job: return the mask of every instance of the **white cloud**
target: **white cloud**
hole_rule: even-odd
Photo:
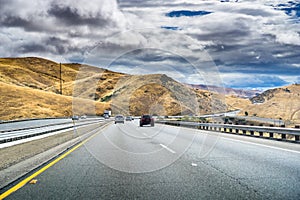
[[[253,71],[262,71],[266,65],[286,66],[292,68],[300,62],[299,55],[300,38],[299,34],[300,24],[295,22],[284,10],[276,9],[279,4],[287,4],[290,0],[248,0],[232,1],[223,3],[215,0],[198,1],[190,0],[161,1],[155,0],[148,1],[112,0],[93,0],[89,1],[81,0],[76,1],[70,0],[60,1],[56,0],[46,1],[40,0],[32,1],[12,0],[1,2],[0,19],[0,56],[41,56],[59,60],[79,60],[89,62],[98,66],[107,66],[123,55],[134,50],[148,48],[158,49],[184,58],[193,63],[197,63],[197,67],[206,75],[211,74],[213,78],[218,70],[213,65],[213,60],[220,67],[220,71],[227,73],[231,70],[230,76],[224,75],[224,81],[229,84],[227,80],[242,81],[249,76],[242,73],[242,65],[252,66]],[[176,72],[168,70],[172,76],[192,82],[197,82],[199,77],[195,76],[186,69],[179,69],[187,67],[175,60],[162,59],[162,62],[156,62],[147,61],[154,71],[158,71],[159,66],[167,65],[174,68]],[[166,13],[179,10],[202,11],[208,11],[213,13],[202,16],[167,17]],[[274,68],[274,74],[283,75],[282,73],[292,73],[279,68]],[[142,61],[131,60],[132,64],[144,65]],[[178,30],[166,30],[161,27],[172,27]],[[162,72],[169,72],[162,67]],[[205,70],[202,66],[209,66]],[[252,79],[248,81],[261,81]],[[132,72],[140,71],[136,69]]]

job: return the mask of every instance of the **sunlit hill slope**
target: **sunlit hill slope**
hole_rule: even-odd
[[[105,110],[110,109],[113,114],[120,113],[126,115],[140,115],[146,113],[161,115],[198,115],[212,113],[224,112],[229,110],[242,109],[241,115],[247,111],[250,115],[254,115],[263,117],[289,119],[297,120],[299,117],[299,85],[293,85],[273,92],[273,97],[266,97],[264,92],[258,99],[264,98],[265,100],[258,103],[252,100],[244,99],[234,96],[229,96],[197,88],[192,88],[178,82],[167,76],[162,74],[142,75],[130,75],[111,71],[97,67],[71,63],[61,65],[61,75],[60,72],[60,64],[52,61],[40,58],[29,57],[27,58],[0,58],[0,89],[1,93],[0,102],[1,107],[0,114],[0,120],[7,120],[27,118],[54,117],[67,117],[73,115],[102,115]],[[62,83],[62,92],[59,84]]]
[[[62,64],[60,69],[59,63],[40,58],[29,57],[27,58],[0,58],[0,82],[1,96],[0,103],[2,108],[0,112],[0,120],[6,120],[28,118],[53,117],[59,117],[84,114],[89,115],[101,115],[107,109],[112,110],[113,114],[121,113],[125,115],[140,115],[144,113],[148,113],[160,115],[170,115],[201,114],[226,111],[228,109],[224,100],[224,96],[204,90],[194,89],[189,88],[182,84],[165,75],[158,74],[152,75],[142,75],[136,76],[119,73],[92,66],[76,64]],[[60,81],[62,84],[62,92],[60,86]]]

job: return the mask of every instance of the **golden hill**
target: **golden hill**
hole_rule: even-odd
[[[146,113],[161,115],[206,114],[213,112],[223,112],[227,110],[224,96],[207,91],[189,88],[165,75],[160,74],[132,76],[86,65],[76,64],[61,64],[62,90],[62,95],[60,95],[60,65],[52,61],[40,58],[29,57],[27,58],[0,58],[0,65],[1,103],[5,108],[0,115],[0,119],[5,119],[3,120],[37,117],[69,116],[73,114],[102,114],[104,109],[111,109],[114,114],[118,113],[134,115],[139,115]],[[90,104],[91,109],[84,111],[88,103]]]
[[[195,114],[199,115],[213,113],[224,112],[229,110],[242,109],[241,114],[248,112],[250,116],[255,115],[261,117],[289,120],[293,122],[299,123],[299,103],[300,85],[294,85],[265,92],[260,96],[254,98],[251,103],[250,99],[244,99],[233,96],[227,96],[205,90],[192,88],[180,83],[165,75],[160,74],[144,75],[130,75],[114,72],[96,67],[85,65],[70,63],[65,63],[61,65],[62,71],[62,96],[60,93],[60,67],[59,63],[40,58],[28,57],[30,58],[0,58],[0,90],[1,94],[0,101],[1,106],[0,119],[5,120],[26,118],[53,117],[87,114],[96,114],[101,115],[105,109],[111,109],[114,114],[121,113],[125,115],[140,115],[146,113],[161,115],[182,115]]]
[[[111,107],[114,112],[121,113],[128,115],[141,115],[145,113],[160,115],[200,115],[212,113],[229,111],[227,109],[238,109],[233,106],[228,107],[226,104],[226,97],[223,95],[208,91],[197,89],[193,89],[182,84],[163,74],[154,74],[150,75],[136,75],[134,76],[128,75],[121,77],[116,85],[115,85],[113,94],[110,95],[111,103]]]
[[[85,65],[75,64],[62,64],[62,83],[63,95],[60,95],[60,64],[52,61],[40,58],[28,57],[30,58],[0,58],[0,81],[1,85],[0,89],[1,93],[0,101],[1,105],[0,118],[2,120],[7,120],[27,118],[54,117],[70,116],[73,114],[102,114],[104,110],[109,108],[109,102],[94,101],[100,99],[108,93],[112,93],[113,88],[112,85],[117,77],[122,76],[122,74],[113,72],[99,68]],[[97,87],[97,90],[91,91],[92,87]],[[91,87],[90,82],[96,85]],[[87,97],[83,96],[88,93]]]
[[[42,118],[53,117],[72,116],[73,113],[72,108],[74,100],[71,96],[64,96],[53,93],[43,91],[29,88],[11,85],[5,83],[0,83],[1,99],[0,104],[1,108],[0,113],[1,120],[23,119],[26,118]],[[77,107],[77,114],[94,114],[95,110],[98,112],[95,114],[102,114],[104,110],[108,108],[108,104],[84,99],[77,98],[76,102],[80,103],[81,107]]]
[[[282,119],[290,123],[295,124],[300,124],[300,87],[299,83],[284,87],[268,90],[256,97],[251,99],[253,103],[243,108],[243,113],[247,111],[249,115],[277,119]]]

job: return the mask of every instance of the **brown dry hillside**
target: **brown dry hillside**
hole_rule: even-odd
[[[65,116],[70,116],[74,113],[72,107],[74,104],[73,98],[69,96],[64,96],[53,93],[33,89],[24,87],[5,84],[0,82],[1,99],[0,104],[1,108],[0,113],[1,120],[6,120],[28,118],[58,117]],[[77,105],[75,114],[96,114],[101,114],[104,110],[108,108],[108,105],[104,103],[89,100],[76,98]]]
[[[132,76],[128,75],[121,78],[116,86],[114,92],[111,96],[112,104],[112,110],[121,113],[135,115],[139,115],[146,113],[161,115],[185,115],[194,114],[198,115],[216,112],[223,112],[228,110],[226,103],[225,96],[207,91],[196,89],[192,89],[183,84],[180,83],[165,75],[159,74],[155,74],[151,75],[140,75]]]
[[[277,119],[281,118],[290,122],[300,124],[300,84],[293,84],[285,87],[268,90],[263,93],[257,97],[252,99],[253,104],[247,106],[242,110],[247,112],[251,115],[257,115],[255,116]]]
[[[114,114],[121,113],[125,115],[140,115],[146,113],[161,115],[170,115],[205,114],[223,112],[230,110],[239,109],[246,111],[251,115],[255,114],[262,117],[271,117],[296,120],[299,119],[299,94],[299,85],[289,87],[290,93],[283,89],[273,95],[269,95],[266,101],[260,105],[253,105],[248,99],[244,99],[232,96],[226,96],[217,93],[195,88],[191,88],[174,80],[166,75],[159,74],[147,75],[130,75],[114,72],[96,67],[85,65],[70,63],[65,63],[61,65],[62,69],[62,96],[60,93],[60,64],[55,62],[41,58],[27,57],[29,58],[0,58],[0,90],[1,94],[0,101],[1,106],[0,119],[4,120],[39,117],[48,117],[69,116],[75,114],[102,114],[105,109],[111,109]]]
[[[45,91],[57,93],[60,93],[60,67],[59,63],[40,58],[30,57],[25,58],[0,58],[0,82],[19,86],[28,87]],[[96,67],[85,65],[69,63],[70,64],[62,64],[62,83],[63,95],[69,96],[80,95],[88,89],[92,87],[96,87],[101,85],[101,94],[109,93],[111,89],[111,85],[116,83],[110,80],[118,79],[122,74],[103,69]],[[73,94],[75,90],[77,94]]]
[[[31,58],[0,58],[0,80],[1,86],[0,90],[1,94],[0,100],[1,106],[0,120],[7,120],[40,117],[48,117],[69,116],[76,113],[87,114],[102,114],[104,109],[109,108],[109,103],[105,102],[101,103],[101,99],[108,94],[112,93],[113,87],[117,80],[122,74],[90,66],[77,64],[62,64],[62,81],[63,95],[60,95],[60,77],[59,73],[60,65],[52,61],[40,58],[29,57]],[[93,112],[87,107],[93,107]],[[87,99],[88,101],[82,100]]]

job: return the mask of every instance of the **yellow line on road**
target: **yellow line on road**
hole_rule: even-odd
[[[60,156],[56,159],[33,174],[20,182],[16,185],[0,195],[0,200],[1,200],[5,198],[14,192],[18,190],[34,178],[36,177],[58,162],[74,151],[81,146],[97,135],[97,133],[94,134],[77,145],[75,146],[71,149],[62,155]]]

